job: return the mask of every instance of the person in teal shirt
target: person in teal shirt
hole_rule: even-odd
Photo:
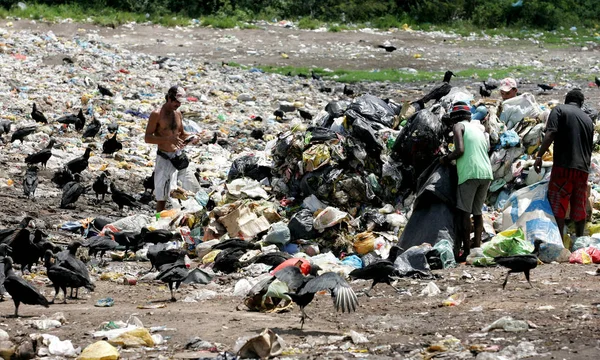
[[[458,102],[453,105],[450,117],[453,124],[453,133],[455,150],[439,160],[443,164],[449,164],[452,160],[456,160],[458,179],[457,197],[458,223],[458,229],[454,248],[455,258],[459,261],[464,261],[469,253],[471,248],[480,247],[483,228],[482,208],[487,195],[488,189],[493,178],[493,173],[488,154],[489,144],[483,128],[478,124],[472,123],[470,107],[465,102]],[[474,242],[470,245],[471,221],[471,215],[473,215],[474,231]],[[462,247],[463,253],[459,256]]]

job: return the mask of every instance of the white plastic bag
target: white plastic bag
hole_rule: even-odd
[[[521,189],[512,194],[507,201],[503,211],[503,230],[520,228],[524,231],[526,240],[532,243],[539,238],[544,242],[541,247],[539,257],[544,262],[549,262],[554,261],[559,257],[563,247],[562,238],[557,225],[549,202],[547,198],[548,181],[543,181]]]
[[[525,117],[537,118],[541,114],[542,110],[531,93],[525,93],[521,95],[507,100],[502,103],[502,112],[500,115],[500,120],[505,123],[508,129],[512,129],[516,125]]]
[[[313,221],[314,228],[322,232],[326,228],[331,227],[339,223],[348,216],[348,213],[342,211],[336,208],[332,207],[327,207],[321,212],[317,215]]]

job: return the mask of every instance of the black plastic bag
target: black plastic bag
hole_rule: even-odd
[[[434,159],[439,148],[442,143],[444,134],[444,128],[443,124],[437,116],[428,110],[422,110],[413,115],[407,122],[407,124],[401,131],[396,140],[392,149],[392,157],[396,160],[402,160],[403,163],[414,166],[417,170],[417,175],[421,173],[418,169],[422,170],[422,164],[428,165]]]
[[[332,101],[327,104],[325,108],[325,112],[326,110],[332,118],[337,118],[343,116],[348,107],[349,103],[349,102],[341,100],[339,101]]]
[[[312,144],[319,143],[323,143],[332,140],[338,140],[337,134],[333,131],[329,129],[322,127],[310,127],[306,130],[305,137],[305,142]]]
[[[359,229],[361,232],[366,231],[382,231],[387,230],[387,224],[385,215],[381,214],[377,209],[369,208],[364,211],[360,217],[359,224]]]
[[[318,232],[314,229],[313,224],[313,213],[307,209],[303,209],[293,215],[288,224],[292,240],[302,239],[307,240],[314,239],[318,236]]]
[[[352,110],[347,111],[347,116],[352,115],[353,119],[351,127],[351,134],[355,137],[361,140],[365,145],[367,151],[370,152],[380,153],[384,146],[380,142],[377,137],[373,128],[363,117]]]
[[[384,100],[387,104],[392,110],[394,114],[394,115],[399,116],[402,110],[403,106],[402,104],[399,104],[390,99],[386,99],[388,100]]]
[[[259,181],[265,178],[271,178],[271,168],[266,166],[258,165],[258,160],[255,156],[247,155],[241,157],[234,160],[229,171],[227,181],[229,182],[236,179],[246,177]]]
[[[377,122],[389,128],[392,128],[394,124],[394,111],[384,100],[372,95],[366,94],[355,99],[348,107],[348,111],[352,110],[361,115],[365,119],[370,122]]]
[[[394,263],[394,267],[396,268],[398,276],[405,277],[416,276],[422,278],[432,278],[431,269],[427,260],[427,255],[432,248],[428,246],[414,246],[409,248],[403,253],[397,257]]]
[[[381,260],[381,257],[376,253],[373,251],[370,252],[361,256],[361,259],[363,263],[363,267],[365,267],[371,264]]]

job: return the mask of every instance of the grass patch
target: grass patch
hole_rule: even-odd
[[[300,67],[286,66],[282,67],[270,66],[258,66],[256,67],[268,73],[273,73],[288,76],[294,76],[303,75],[310,78],[311,71],[325,79],[334,80],[343,83],[370,82],[418,82],[441,81],[445,71],[422,71],[412,72],[395,69],[385,69],[368,71],[362,70],[351,70],[339,69],[332,72],[327,72],[320,68]],[[534,73],[534,69],[530,67],[511,67],[499,69],[470,69],[454,71],[458,79],[463,79],[482,80],[491,77],[498,79],[510,76],[513,77],[522,77]],[[228,62],[229,66],[242,68],[244,69],[249,67],[233,62]]]
[[[207,16],[201,19],[201,26],[208,26],[220,29],[225,29],[234,28],[239,24],[236,18],[218,15],[219,16]]]
[[[313,30],[317,29],[321,27],[323,23],[320,21],[315,19],[309,18],[303,18],[298,21],[298,26],[300,29],[309,30]]]

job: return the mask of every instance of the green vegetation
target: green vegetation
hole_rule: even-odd
[[[360,70],[345,70],[341,69],[330,72],[320,68],[301,67],[283,66],[285,67],[267,66],[257,66],[266,73],[271,73],[294,76],[302,74],[311,77],[311,71],[325,79],[330,79],[345,83],[352,83],[364,81],[373,82],[377,81],[382,82],[386,81],[393,82],[410,82],[439,81],[444,75],[444,71],[409,71],[394,69],[385,69],[368,71]],[[523,77],[533,73],[534,69],[530,67],[511,67],[499,69],[472,69],[455,71],[457,78],[486,79],[490,76],[494,78],[502,78],[510,76],[515,77]],[[248,68],[250,67],[229,61],[228,66],[243,68]]]
[[[582,46],[589,42],[596,43],[600,42],[599,28],[600,8],[597,4],[598,0],[523,0],[521,7],[516,0],[406,0],[402,1],[382,0],[309,0],[298,1],[282,0],[217,0],[192,2],[184,0],[35,0],[22,10],[18,5],[18,0],[0,0],[0,17],[13,17],[49,21],[70,18],[75,21],[90,22],[107,26],[116,26],[129,22],[150,22],[167,26],[183,26],[195,24],[217,28],[258,28],[253,22],[260,19],[272,22],[282,19],[296,20],[300,29],[314,29],[325,27],[331,32],[335,32],[370,27],[384,30],[408,26],[416,30],[442,30],[460,35],[501,36],[518,39],[532,38],[554,47]],[[569,30],[576,25],[578,30]]]

